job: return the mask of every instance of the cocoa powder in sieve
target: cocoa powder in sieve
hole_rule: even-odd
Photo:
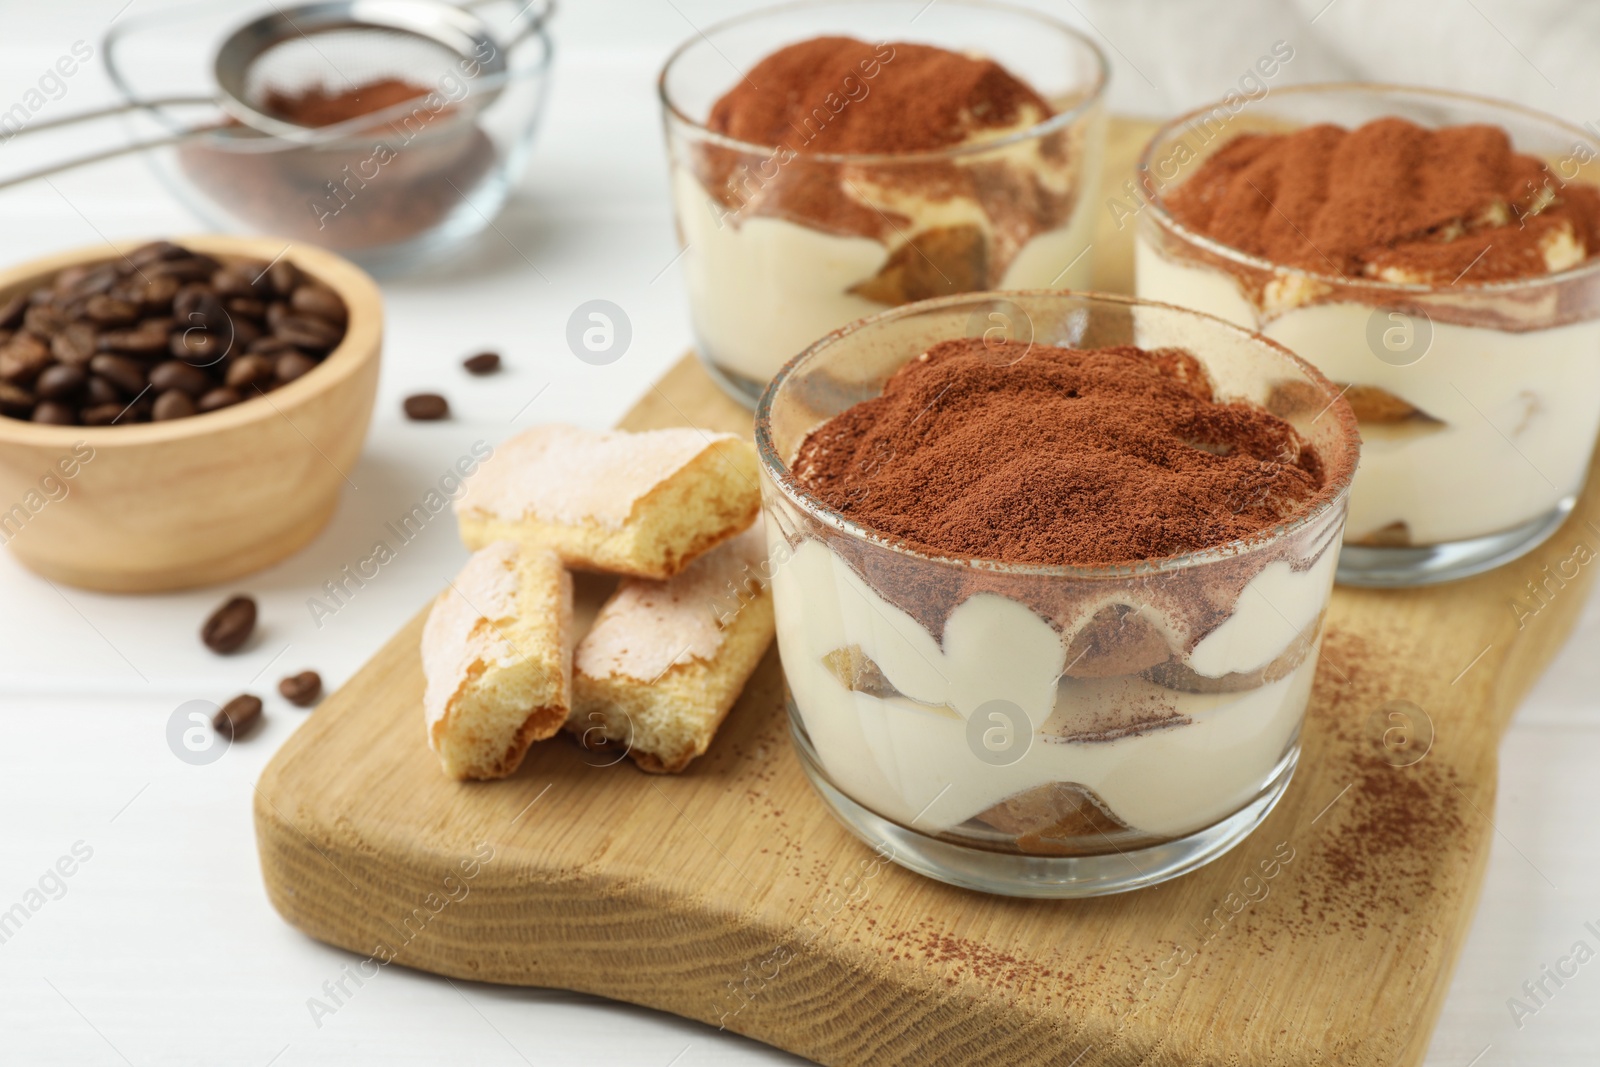
[[[795,477],[823,502],[851,520],[919,548],[943,554],[1045,565],[1103,565],[1160,558],[1248,538],[1287,519],[1319,493],[1325,477],[1319,457],[1287,421],[1249,403],[1216,401],[1202,366],[1188,352],[1120,346],[1085,350],[967,338],[942,342],[896,371],[880,396],[852,406],[807,435],[793,466]]]
[[[176,157],[189,178],[231,213],[261,229],[343,251],[359,251],[418,238],[459,210],[498,161],[495,144],[476,121],[440,93],[394,77],[341,88],[310,86],[293,91],[269,90],[262,100],[263,111],[306,128],[332,125],[411,101],[413,105],[399,118],[332,142],[264,152],[230,150],[201,141],[180,146]]]
[[[395,78],[383,78],[361,85],[337,90],[315,85],[293,93],[271,88],[265,93],[262,110],[280,119],[307,127],[322,127],[332,125],[388,108],[404,101],[425,96],[429,89]]]

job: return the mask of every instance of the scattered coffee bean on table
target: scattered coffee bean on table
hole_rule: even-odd
[[[407,396],[403,402],[403,408],[407,417],[415,421],[433,421],[447,418],[450,413],[448,401],[439,394],[424,393]]]
[[[214,411],[290,383],[315,368],[344,338],[349,313],[339,295],[286,261],[222,260],[159,240],[132,250],[125,257],[67,268],[42,285],[0,300],[0,416],[63,425],[105,426],[183,418]]]
[[[237,739],[247,733],[260,717],[263,705],[259,698],[249,694],[242,694],[225,703],[213,718],[213,727],[219,735],[232,739]]]
[[[306,707],[316,702],[322,691],[322,681],[317,671],[307,670],[295,675],[287,676],[280,680],[278,687],[280,694],[291,703],[300,707]]]
[[[236,595],[225,602],[210,615],[202,627],[201,636],[203,643],[214,652],[224,654],[236,651],[247,641],[254,629],[257,617],[257,606],[253,598],[245,595]]]
[[[501,368],[501,357],[497,352],[485,351],[469,357],[463,360],[463,367],[471,374],[481,376],[497,373]]]

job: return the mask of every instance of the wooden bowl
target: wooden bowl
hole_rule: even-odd
[[[272,392],[214,412],[163,422],[104,427],[56,426],[0,417],[0,540],[31,570],[49,579],[104,592],[159,592],[218,583],[264,568],[305,546],[328,521],[363,445],[375,397],[382,329],[382,300],[374,281],[346,260],[314,247],[271,238],[204,236],[174,239],[180,244],[223,260],[283,258],[340,294],[348,309],[348,327],[343,341],[312,371]],[[64,268],[113,258],[106,244],[50,256],[0,272],[0,300],[44,283]],[[142,241],[117,246],[124,252]]]

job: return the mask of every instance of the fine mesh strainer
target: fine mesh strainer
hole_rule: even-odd
[[[510,36],[501,40],[472,8],[486,0],[455,5],[436,0],[335,0],[275,10],[233,30],[218,48],[212,65],[215,93],[138,98],[113,60],[119,29],[107,33],[104,49],[109,77],[127,99],[126,103],[31,125],[13,136],[52,130],[135,111],[148,112],[172,132],[89,153],[0,180],[0,189],[113,157],[205,137],[226,139],[231,151],[282,151],[285,147],[329,144],[387,123],[403,121],[417,108],[417,97],[337,124],[309,127],[284,120],[266,109],[273,94],[293,95],[312,89],[347,90],[390,76],[421,86],[471,85],[460,101],[450,101],[458,118],[490,105],[508,79],[507,55],[518,42],[540,31],[554,8],[553,0],[533,0],[513,18]],[[222,110],[222,120],[183,125],[173,120],[167,109],[201,105]]]

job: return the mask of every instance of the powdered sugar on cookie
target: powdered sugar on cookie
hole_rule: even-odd
[[[590,677],[619,676],[652,683],[673,666],[697,660],[708,663],[716,658],[724,643],[723,613],[736,606],[741,589],[748,598],[747,582],[765,583],[761,565],[767,556],[762,523],[695,560],[682,573],[665,582],[626,580],[608,603],[576,650],[575,670]]]
[[[520,550],[517,544],[501,540],[474,554],[449,588],[437,600],[425,626],[421,647],[426,686],[423,705],[430,730],[444,715],[464,679],[476,669],[481,674],[483,664],[505,664],[517,659],[517,652],[502,631],[512,625],[518,610],[517,562]]]
[[[733,434],[711,434],[693,429],[663,429],[637,433],[585,430],[565,424],[537,426],[503,443],[455,504],[457,514],[484,513],[512,520],[535,518],[554,523],[591,524],[619,530],[632,515],[635,503],[718,441],[736,440]]]

